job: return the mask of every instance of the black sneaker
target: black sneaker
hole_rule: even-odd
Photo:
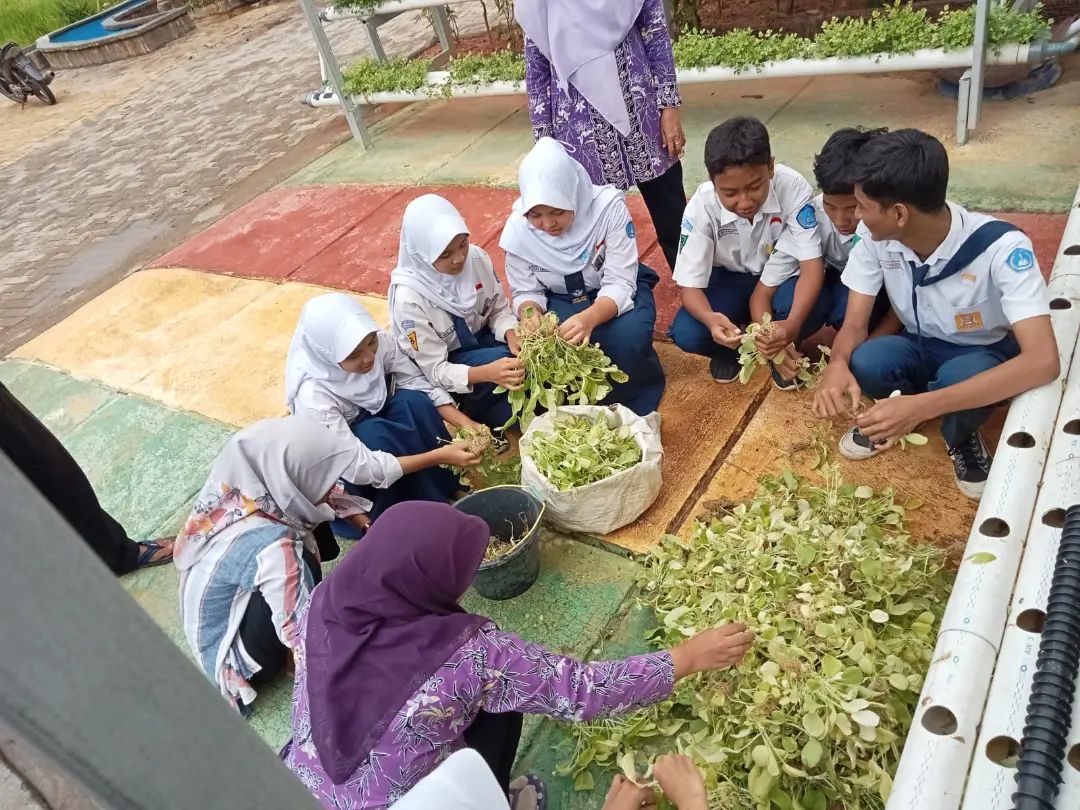
[[[875,444],[855,426],[846,432],[839,442],[839,452],[845,457],[852,460],[863,460],[871,458],[883,451],[885,442]]]
[[[959,489],[969,498],[977,500],[982,496],[993,460],[979,433],[975,431],[965,440],[949,451],[954,467],[955,480]]]
[[[738,357],[733,353],[725,353],[712,357],[710,364],[710,373],[714,380],[721,383],[729,383],[738,379],[741,367],[738,361]]]
[[[787,380],[781,375],[777,368],[773,365],[771,371],[772,382],[777,389],[783,391],[794,391],[801,387],[801,381],[796,377]]]
[[[493,431],[491,444],[494,455],[500,455],[509,449],[510,445],[509,441],[501,431]]]

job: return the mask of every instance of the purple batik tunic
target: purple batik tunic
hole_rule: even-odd
[[[480,711],[538,713],[569,721],[583,721],[629,711],[668,698],[674,685],[674,664],[668,651],[614,661],[585,664],[554,653],[499,630],[491,623],[482,627],[402,706],[368,757],[342,785],[334,785],[321,766],[313,744],[307,692],[304,640],[295,645],[296,671],[292,713],[292,739],[282,754],[286,763],[324,807],[357,810],[380,810],[393,804],[452,753],[464,747],[463,734]],[[301,618],[301,640],[306,636],[307,608]]]
[[[629,136],[625,138],[585,100],[571,84],[566,93],[559,88],[553,67],[530,40],[525,43],[526,81],[534,139],[550,136],[561,142],[571,156],[584,166],[595,185],[611,184],[623,190],[662,175],[676,162],[663,147],[660,132],[660,113],[662,109],[680,106],[671,42],[662,0],[646,0],[635,25],[615,51],[620,83],[632,126]]]

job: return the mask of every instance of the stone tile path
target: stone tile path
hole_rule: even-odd
[[[288,0],[248,11],[231,19],[212,18],[201,22],[198,32],[146,58],[92,69],[59,73],[54,83],[61,100],[57,107],[3,105],[0,109],[0,132],[5,132],[4,157],[0,157],[0,186],[19,200],[7,206],[0,233],[0,355],[67,314],[125,274],[187,234],[197,213],[214,203],[224,191],[303,142],[305,138],[337,117],[333,110],[313,110],[296,102],[301,93],[318,87],[319,75],[315,47],[297,2]],[[390,53],[406,53],[427,42],[432,29],[407,13],[382,28],[383,40]],[[343,21],[331,29],[338,54],[366,52],[369,48],[362,26]],[[466,31],[480,13],[465,6],[459,20]],[[223,212],[210,209],[207,219]]]

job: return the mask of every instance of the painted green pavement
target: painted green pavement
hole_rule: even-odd
[[[1067,57],[1065,75],[1057,86],[1027,99],[986,102],[980,127],[970,143],[962,148],[954,143],[956,101],[938,94],[931,74],[911,73],[766,80],[683,86],[682,118],[688,145],[683,171],[688,192],[706,179],[702,155],[706,135],[713,126],[732,115],[753,115],[768,123],[777,159],[810,176],[813,158],[831,132],[843,126],[918,127],[938,136],[949,148],[952,166],[951,196],[964,205],[983,210],[1060,212],[1068,209],[1075,193],[1075,177],[1080,166],[1080,132],[1072,125],[1075,107],[1080,101],[1080,79],[1069,65],[1080,65],[1080,57]],[[478,184],[514,186],[518,162],[532,144],[531,129],[523,95],[417,103],[403,109],[376,124],[376,148],[366,152],[351,141],[337,148],[285,182],[289,185],[345,183],[402,184]]]

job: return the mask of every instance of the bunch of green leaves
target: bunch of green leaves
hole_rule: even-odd
[[[476,476],[485,488],[509,484],[521,484],[521,461],[519,456],[513,455],[501,458],[497,453],[490,430],[486,426],[480,431],[475,431],[469,428],[459,428],[454,435],[453,443],[465,447],[481,457],[479,465],[468,470],[455,468],[463,485],[473,485]]]
[[[394,58],[384,62],[369,56],[348,67],[344,72],[344,93],[355,96],[365,96],[380,92],[415,91],[425,87],[431,60],[417,59]]]
[[[714,36],[699,30],[686,31],[674,44],[673,49],[677,66],[683,68],[702,68],[720,65],[734,68],[738,71],[761,66],[768,62],[804,57],[808,55],[810,41],[795,34],[776,31],[755,32],[747,28],[733,30],[721,36]]]
[[[990,44],[1016,43],[1029,43],[1043,35],[1051,22],[1044,17],[1041,5],[1027,13],[1013,13],[1007,6],[994,4],[990,9],[987,32],[987,39]],[[955,50],[970,47],[974,41],[975,13],[976,9],[973,5],[964,9],[950,10],[946,7],[939,16],[932,46],[948,50]]]
[[[819,483],[787,473],[763,479],[753,499],[722,511],[708,523],[697,523],[689,541],[668,535],[647,559],[640,585],[643,599],[660,619],[653,640],[668,648],[701,631],[733,621],[744,622],[757,633],[757,642],[738,668],[680,680],[668,701],[622,718],[573,727],[578,749],[564,772],[574,774],[579,788],[591,783],[590,764],[611,767],[629,752],[644,763],[672,749],[691,755],[704,772],[711,807],[769,810],[864,810],[883,807],[934,647],[935,631],[951,586],[940,549],[913,543],[904,528],[905,509],[890,492],[844,483],[833,465],[825,463]]]
[[[755,339],[771,334],[771,314],[764,313],[760,323],[751,323],[743,333],[738,349],[738,360],[741,367],[738,379],[743,384],[748,383],[757,367],[762,366],[767,367],[772,363],[779,367],[785,364],[787,356],[786,352],[780,352],[771,361],[762,354]],[[799,357],[795,378],[808,387],[815,387],[824,369],[825,360],[813,365],[807,357]],[[823,357],[827,357],[829,349],[819,346],[823,351]]]
[[[524,56],[507,49],[490,54],[467,54],[453,57],[449,64],[450,79],[453,86],[477,86],[500,81],[525,81],[525,63]]]
[[[558,335],[558,317],[553,313],[546,313],[539,317],[537,325],[529,326],[529,319],[533,318],[533,309],[526,308],[526,320],[519,329],[521,348],[518,356],[526,368],[526,378],[521,388],[509,391],[501,385],[495,389],[495,393],[506,393],[511,407],[511,415],[503,430],[520,421],[525,428],[539,406],[551,411],[563,404],[590,405],[602,400],[612,389],[612,383],[627,382],[628,376],[614,365],[598,345],[590,342],[573,345]]]
[[[329,4],[338,9],[353,9],[364,12],[371,12],[387,0],[334,0]]]
[[[533,460],[541,474],[562,492],[597,482],[629,468],[642,461],[642,450],[626,425],[609,426],[604,413],[598,413],[594,417],[560,414],[553,415],[553,423],[551,432],[533,432],[528,437],[529,444],[524,450]]]

